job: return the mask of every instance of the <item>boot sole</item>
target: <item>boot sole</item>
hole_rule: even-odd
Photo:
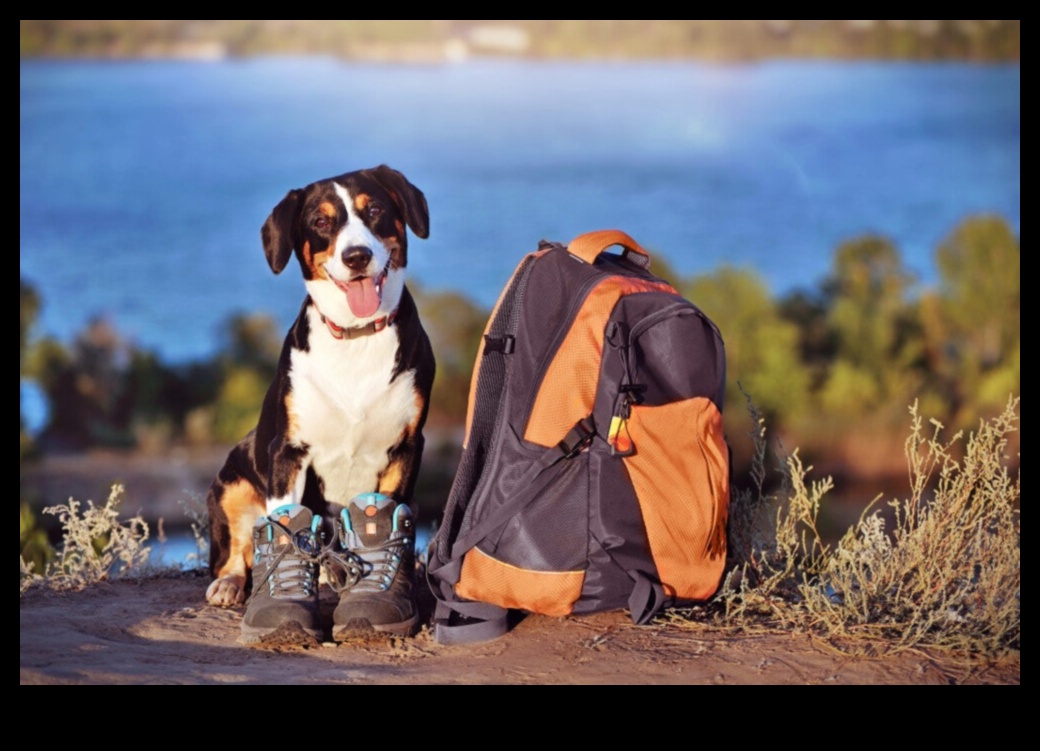
[[[319,630],[305,628],[299,621],[289,621],[274,628],[264,628],[242,625],[240,641],[248,645],[273,646],[320,646],[323,640],[323,633]]]
[[[332,635],[333,641],[340,642],[363,636],[369,636],[375,633],[382,633],[401,636],[413,636],[418,629],[419,616],[415,615],[411,619],[393,624],[373,624],[365,618],[354,618],[344,624],[333,625]]]

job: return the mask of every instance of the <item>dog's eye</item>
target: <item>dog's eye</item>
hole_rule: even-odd
[[[373,202],[367,206],[367,213],[369,220],[376,220],[383,214],[384,210],[380,204]]]
[[[328,216],[322,215],[313,218],[312,225],[315,229],[324,230],[328,229],[331,225],[331,220]]]

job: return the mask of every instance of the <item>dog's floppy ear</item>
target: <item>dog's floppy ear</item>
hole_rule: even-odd
[[[401,210],[407,225],[417,237],[425,239],[429,234],[429,215],[427,203],[424,194],[407,180],[402,173],[384,164],[368,171],[372,177],[378,181],[391,195]]]
[[[292,253],[293,247],[293,230],[303,194],[301,189],[295,189],[288,192],[279,204],[274,208],[262,227],[261,233],[265,254],[272,271],[278,275],[286,266]]]

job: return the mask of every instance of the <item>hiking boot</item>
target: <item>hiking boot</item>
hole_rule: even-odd
[[[253,588],[241,625],[242,641],[246,643],[281,644],[319,644],[323,638],[318,597],[318,556],[321,551],[321,535],[322,519],[302,505],[282,505],[268,515],[259,517],[254,527],[254,545]]]
[[[416,591],[415,530],[413,517],[409,507],[379,493],[364,493],[355,497],[340,513],[337,523],[342,551],[352,562],[349,585],[341,590],[339,602],[333,613],[332,639],[339,641],[373,631],[401,635],[412,635],[416,630],[419,621]]]

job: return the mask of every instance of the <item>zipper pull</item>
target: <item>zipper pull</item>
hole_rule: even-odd
[[[631,402],[629,394],[623,391],[619,397],[612,417],[608,432],[607,441],[613,456],[628,456],[635,453],[635,448],[630,435],[627,424],[631,410]]]

